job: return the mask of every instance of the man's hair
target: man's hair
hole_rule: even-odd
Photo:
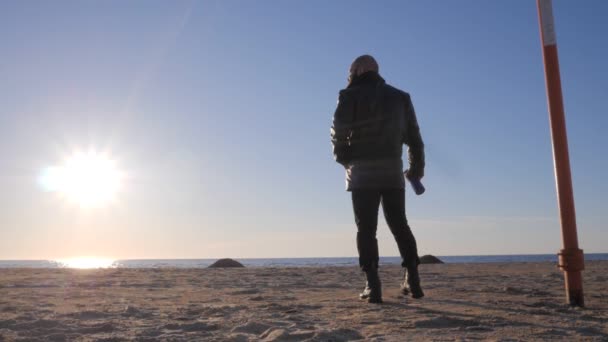
[[[356,58],[351,65],[350,70],[350,77],[355,77],[360,75],[366,72],[373,71],[377,73],[379,72],[379,68],[378,64],[374,58],[370,55],[363,55]]]

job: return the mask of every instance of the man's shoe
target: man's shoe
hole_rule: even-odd
[[[368,282],[366,282],[364,290],[359,294],[359,298],[361,299],[365,299],[369,298],[371,291],[371,289],[369,287]]]
[[[360,299],[366,299],[368,303],[382,303],[381,282],[379,277],[377,267],[371,267],[365,271],[366,277],[367,278],[366,287],[360,295]]]
[[[420,279],[418,271],[416,266],[416,268],[410,268],[405,271],[405,277],[403,282],[400,287],[401,292],[404,296],[411,295],[412,298],[417,299],[424,297],[424,293],[420,285]]]
[[[400,291],[402,295],[407,296],[409,295],[410,291],[409,292],[409,287],[406,282],[404,282],[400,284]]]

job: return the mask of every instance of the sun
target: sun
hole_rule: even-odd
[[[92,208],[105,206],[115,201],[122,184],[123,177],[123,173],[118,169],[115,161],[105,154],[94,151],[78,152],[68,157],[62,165],[49,167],[43,170],[40,181],[44,189],[48,191],[56,192],[70,202],[84,208]]]

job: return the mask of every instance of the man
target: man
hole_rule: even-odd
[[[425,164],[424,147],[413,106],[409,94],[386,84],[384,79],[380,76],[378,64],[372,56],[364,55],[355,59],[351,66],[348,87],[340,91],[338,105],[334,115],[331,133],[334,156],[337,162],[345,166],[347,191],[351,191],[355,220],[357,227],[357,246],[359,254],[359,264],[367,279],[366,286],[360,297],[371,303],[382,303],[381,284],[378,273],[379,252],[376,236],[379,206],[381,202],[386,221],[397,243],[402,260],[402,265],[406,270],[406,275],[400,289],[404,295],[410,293],[413,298],[423,297],[418,270],[419,261],[417,251],[416,241],[407,222],[405,211],[405,183],[403,171],[402,150],[403,144],[408,145],[408,157],[409,167],[406,173],[408,178],[419,179],[423,177]]]

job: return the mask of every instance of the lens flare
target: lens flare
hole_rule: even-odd
[[[82,257],[78,258],[66,259],[61,260],[57,260],[57,263],[63,267],[69,268],[86,269],[105,268],[109,268],[113,267],[115,260],[103,258],[87,257]]]

